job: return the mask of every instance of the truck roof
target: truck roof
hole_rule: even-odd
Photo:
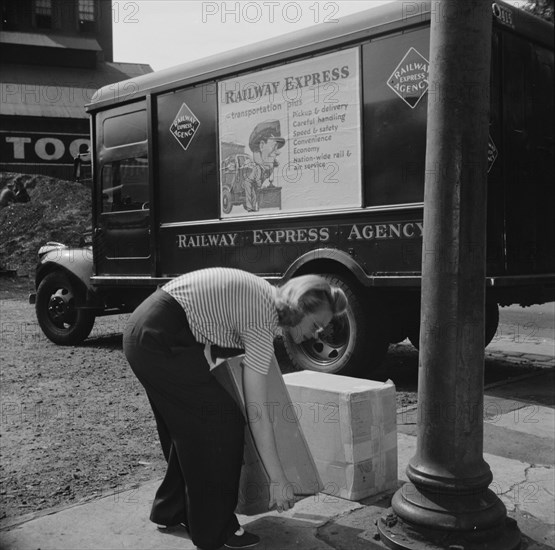
[[[433,9],[432,1],[408,2],[396,0],[388,4],[366,10],[341,18],[335,23],[324,23],[190,62],[171,67],[100,88],[86,107],[89,112],[99,110],[114,104],[135,101],[151,93],[159,93],[180,87],[212,81],[219,77],[266,67],[281,61],[289,60],[330,49],[347,46],[352,43],[397,31],[420,26],[428,22]],[[494,21],[553,49],[553,29],[552,25],[509,4],[499,1],[492,3]],[[509,22],[498,14],[503,12],[512,14]]]

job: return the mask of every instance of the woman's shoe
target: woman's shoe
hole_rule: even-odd
[[[233,535],[232,535],[224,545],[225,548],[232,549],[240,549],[251,548],[259,544],[261,538],[251,533],[247,532],[241,528]]]

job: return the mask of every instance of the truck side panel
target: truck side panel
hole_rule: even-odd
[[[191,88],[183,89],[157,97],[157,114],[158,118],[157,137],[158,168],[156,177],[158,196],[159,220],[162,225],[177,222],[216,219],[219,215],[219,194],[217,172],[217,100],[214,88],[208,84]]]
[[[500,43],[502,34],[498,28],[493,28],[492,43],[490,86],[490,119],[488,157],[487,222],[487,260],[486,271],[489,276],[501,275],[505,274],[505,217],[504,198],[505,194],[504,173],[504,160],[505,154],[502,150],[503,140],[502,114],[501,110],[503,90],[502,86],[501,55]]]
[[[314,249],[337,249],[346,251],[367,274],[382,275],[387,273],[401,275],[413,275],[419,272],[421,263],[422,221],[422,209],[415,208],[404,212],[377,212],[370,216],[366,213],[353,216],[350,222],[336,216],[331,216],[327,219],[281,220],[252,221],[247,224],[217,222],[194,227],[170,227],[162,228],[160,255],[163,259],[161,275],[165,276],[179,274],[182,270],[224,265],[267,275],[281,276],[296,259]]]
[[[505,192],[506,246],[507,254],[507,273],[513,275],[548,273],[555,271],[555,258],[553,252],[555,248],[555,215],[553,137],[553,52],[521,37],[508,33],[502,35],[504,96],[503,101],[504,134],[503,153]]]
[[[424,28],[400,35],[388,36],[364,45],[362,49],[363,67],[364,121],[364,178],[365,206],[377,206],[422,202],[424,197],[424,175],[427,105],[427,82],[429,51],[429,28]]]

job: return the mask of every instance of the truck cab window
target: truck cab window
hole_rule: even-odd
[[[122,159],[113,161],[104,165],[102,171],[102,212],[112,212],[134,210],[145,210],[149,208],[148,171],[148,160],[146,156]]]
[[[147,140],[147,118],[145,109],[128,112],[118,112],[105,118],[102,123],[103,146],[107,148],[112,148],[120,146],[143,142]],[[129,90],[132,91],[132,86]]]

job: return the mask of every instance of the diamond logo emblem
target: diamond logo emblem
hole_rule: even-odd
[[[184,102],[170,127],[170,131],[183,148],[186,151],[201,123]]]
[[[487,172],[489,173],[498,155],[498,151],[496,146],[492,139],[491,135],[489,135],[488,144],[488,168]]]
[[[428,89],[429,62],[415,48],[411,47],[389,78],[387,84],[409,107],[415,108],[422,98]]]

